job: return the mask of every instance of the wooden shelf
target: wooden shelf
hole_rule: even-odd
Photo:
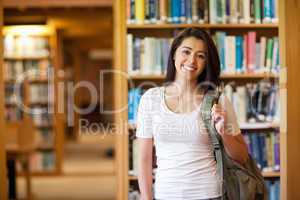
[[[56,176],[60,174],[56,171],[54,170],[46,170],[44,171],[34,171],[30,173],[30,175],[35,176]],[[20,176],[24,176],[26,175],[22,172],[17,172],[17,175]]]
[[[43,106],[44,107],[49,105],[50,106],[53,104],[50,102],[29,102],[28,104],[31,106]]]
[[[37,145],[36,149],[39,150],[43,151],[48,150],[55,150],[54,144],[41,144]]]
[[[256,73],[258,74],[252,73],[254,74],[222,74],[220,78],[223,79],[253,79],[270,78],[279,78],[279,76],[275,74],[267,73]]]
[[[35,125],[36,128],[40,128],[41,129],[43,128],[50,129],[54,127],[51,125]]]
[[[262,122],[260,123],[241,123],[240,125],[240,129],[247,130],[249,130],[254,129],[252,130],[259,129],[266,129],[279,128],[280,126],[280,124],[279,123],[269,122]]]
[[[90,1],[82,0],[53,0],[33,1],[34,0],[29,1],[9,0],[4,0],[2,5],[6,8],[21,8],[19,7],[26,8],[69,8],[73,7],[77,8],[77,7],[81,8],[85,8],[106,7],[112,7],[113,3],[113,1],[109,0],[100,0],[102,1],[96,0],[88,0]]]
[[[48,84],[49,80],[47,79],[31,79],[33,80],[29,80],[27,81],[31,84]]]
[[[16,103],[11,102],[9,103],[5,103],[5,106],[8,107],[15,107],[20,106]]]
[[[4,56],[4,60],[39,60],[50,59],[50,57],[48,56]]]
[[[129,175],[128,178],[130,180],[138,180],[138,177],[136,176]]]
[[[278,28],[278,24],[201,24],[196,23],[192,24],[127,24],[127,29],[171,29],[184,28],[195,27],[211,29],[258,29],[276,29]]]
[[[274,178],[278,177],[279,178],[280,176],[280,172],[264,172],[262,173],[263,177],[268,178]]]
[[[219,77],[222,79],[257,79],[270,78],[274,79],[275,78],[279,78],[279,76],[275,74],[263,73],[259,73],[261,74],[223,74]],[[134,80],[161,80],[165,79],[165,75],[130,75],[130,78]]]

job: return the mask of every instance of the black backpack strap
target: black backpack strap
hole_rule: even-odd
[[[207,91],[205,95],[202,103],[201,110],[201,114],[205,127],[207,130],[210,136],[213,146],[214,150],[215,158],[217,162],[217,170],[222,182],[221,189],[221,193],[224,194],[223,191],[223,182],[224,184],[223,177],[223,165],[222,152],[221,145],[219,137],[220,137],[216,130],[212,121],[211,114],[211,110],[214,103],[217,97],[215,93],[210,91]]]

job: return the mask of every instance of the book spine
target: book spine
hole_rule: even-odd
[[[232,24],[238,23],[238,18],[237,11],[238,13],[237,8],[238,10],[237,1],[239,0],[230,0],[230,23],[234,23]]]
[[[189,24],[192,23],[192,0],[186,0],[186,2],[185,0],[186,4],[185,8],[186,10],[185,13],[186,11],[186,16],[187,20],[185,21]]]
[[[256,40],[256,32],[249,32],[248,35],[248,47],[247,51],[248,61],[248,67],[247,71],[251,73],[253,73],[255,70],[255,63],[256,65],[255,58],[255,54],[256,46],[255,48]]]
[[[273,45],[272,60],[271,68],[272,72],[276,73],[276,69],[277,55],[278,55],[277,53],[279,50],[279,44],[278,37],[274,37],[273,40],[274,40]]]
[[[229,73],[235,73],[236,65],[235,60],[236,62],[235,55],[236,57],[235,46],[235,36],[226,36],[225,41],[225,62],[228,74]]]
[[[265,59],[266,55],[265,57],[266,53],[266,37],[261,37],[260,40],[261,47],[260,50],[260,63],[259,67],[261,72],[265,72],[266,71],[265,68],[265,63],[266,57]]]
[[[243,71],[242,67],[243,63],[242,64],[243,60],[243,38],[241,36],[237,36],[236,39],[236,69],[237,73],[242,73]]]
[[[271,70],[272,56],[273,40],[272,38],[269,38],[267,42],[267,48],[266,63],[266,69],[269,73]]]
[[[167,0],[161,0],[159,1],[160,5],[160,20],[162,23],[166,23],[168,18],[167,11],[167,5],[168,7],[167,2]]]
[[[156,23],[156,11],[155,0],[146,0],[144,1],[148,1],[149,13],[149,22],[154,23]]]
[[[266,23],[270,23],[271,21],[271,7],[270,3],[271,4],[270,0],[262,0],[265,2],[263,3],[264,9],[264,15],[263,22]]]
[[[143,24],[145,19],[145,13],[144,4],[144,0],[135,0],[135,9],[136,23],[139,24]]]
[[[260,64],[260,47],[261,49],[260,43],[256,43],[255,46],[255,72],[258,73],[260,72],[260,66],[259,68]]]
[[[261,0],[254,0],[254,6],[255,10],[254,8],[255,16],[255,22],[256,24],[260,24],[261,22]]]
[[[149,22],[150,24],[151,14],[152,14],[150,10],[151,8],[150,3],[151,5],[150,1],[152,0],[144,0],[144,17],[145,15],[144,23],[148,24]]]
[[[198,0],[192,0],[192,19],[193,23],[197,23],[199,19],[198,10]],[[201,1],[203,0],[199,0]]]
[[[179,9],[179,22],[181,23],[185,23],[186,21],[186,0],[179,0],[180,3],[179,6],[180,4]]]
[[[243,19],[242,23],[249,24],[250,22],[250,0],[244,0],[243,3]]]
[[[210,0],[209,3],[209,23],[214,24],[217,22],[216,17],[217,19],[216,9],[217,9],[216,5],[217,7],[217,1],[215,0]]]
[[[280,169],[280,146],[279,141],[280,141],[279,137],[279,133],[276,133],[275,137],[274,152],[275,165],[274,168],[275,171],[279,171]]]

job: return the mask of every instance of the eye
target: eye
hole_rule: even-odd
[[[182,50],[182,53],[185,55],[190,55],[190,51],[188,50]]]
[[[204,60],[206,59],[206,55],[204,54],[198,54],[198,56],[197,57]]]

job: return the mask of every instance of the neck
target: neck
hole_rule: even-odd
[[[180,95],[191,94],[195,93],[199,88],[197,88],[197,80],[178,79],[176,79],[173,84],[177,89],[178,90]]]

